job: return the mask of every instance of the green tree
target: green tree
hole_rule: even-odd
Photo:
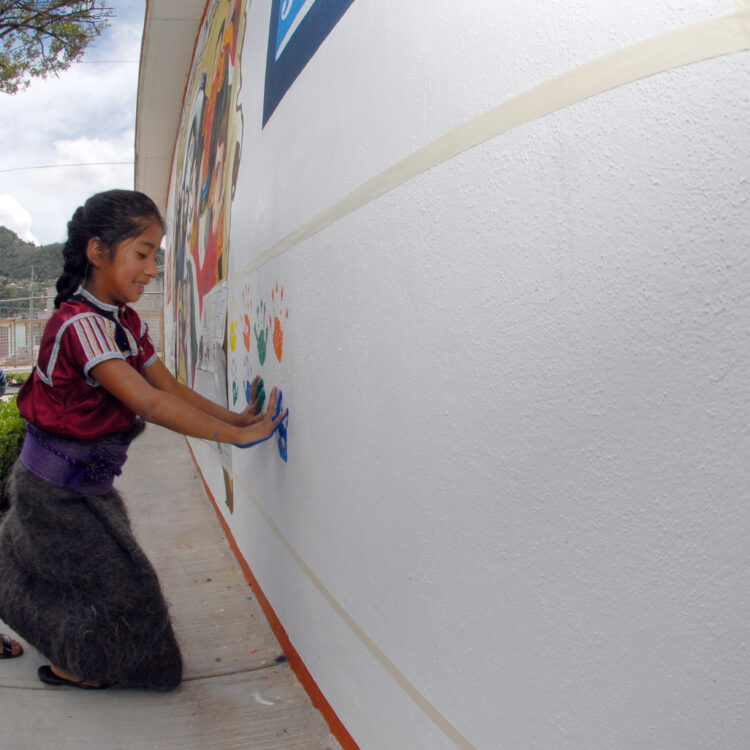
[[[0,92],[12,94],[26,88],[33,77],[43,77],[65,70],[83,55],[86,48],[108,24],[113,12],[104,0],[0,0]]]
[[[12,231],[0,225],[0,276],[16,282],[27,283],[29,279],[31,268],[34,268],[35,279],[42,281],[49,281],[57,279],[62,271],[63,263],[61,242],[42,246],[37,246],[21,239]],[[4,296],[0,291],[0,296],[5,298],[23,296],[27,293],[9,288]],[[0,286],[3,281],[0,277]]]

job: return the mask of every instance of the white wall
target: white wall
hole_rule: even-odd
[[[240,377],[257,373],[282,388],[290,411],[288,464],[281,461],[272,443],[233,453],[234,507],[226,522],[301,658],[356,741],[367,750],[465,747],[542,749],[741,748],[750,743],[748,631],[748,367],[750,363],[748,148],[748,55],[732,45],[750,45],[749,19],[730,18],[715,59],[700,60],[700,44],[715,27],[688,27],[736,12],[733,2],[550,2],[530,9],[525,1],[356,0],[261,129],[269,3],[250,3],[242,63],[243,157],[232,213],[229,322],[241,321],[243,298],[267,301],[276,283],[284,287],[283,360],[270,351],[262,368],[251,346],[249,373],[239,349],[231,354]],[[513,123],[472,148],[466,130],[457,131],[452,155],[412,157],[421,147],[540,84]],[[225,492],[221,470],[211,447],[194,442],[199,465],[217,498]],[[617,51],[656,74],[619,86]],[[522,116],[561,92],[573,102],[537,119]],[[377,177],[403,158],[405,179]],[[698,61],[668,70],[675,49]],[[579,78],[554,78],[595,60]],[[570,80],[582,81],[586,97],[577,102]],[[648,39],[644,52],[626,49]]]

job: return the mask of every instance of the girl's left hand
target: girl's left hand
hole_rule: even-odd
[[[265,392],[263,388],[263,380],[257,375],[251,383],[251,390],[250,401],[248,405],[242,412],[238,413],[235,424],[241,427],[249,426],[261,421],[263,418],[262,410],[265,399]]]
[[[262,419],[256,424],[240,429],[240,434],[235,443],[238,448],[246,448],[269,439],[276,431],[279,426],[288,416],[288,409],[281,411],[281,392],[275,386],[270,393],[267,412],[262,415]],[[285,461],[286,456],[282,455]]]

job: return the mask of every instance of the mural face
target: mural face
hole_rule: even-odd
[[[241,108],[236,104],[240,86],[240,64],[246,19],[245,0],[214,0],[206,15],[186,96],[186,115],[181,127],[176,154],[175,225],[174,245],[170,250],[167,261],[170,278],[168,303],[172,311],[174,330],[174,369],[179,380],[193,387],[198,356],[198,334],[207,327],[204,301],[207,293],[226,277],[228,268],[231,204],[240,157],[243,121]]]

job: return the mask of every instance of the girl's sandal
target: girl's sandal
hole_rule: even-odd
[[[106,689],[112,687],[113,683],[108,683],[88,684],[84,681],[75,681],[66,679],[59,676],[54,673],[49,665],[45,665],[38,668],[38,677],[43,683],[56,686],[67,686],[90,690],[95,690]]]
[[[15,641],[5,634],[0,634],[0,637],[2,641],[2,651],[0,654],[0,659],[4,659],[15,658],[23,654],[23,649],[20,644]],[[14,645],[19,649],[17,653],[14,653]]]

